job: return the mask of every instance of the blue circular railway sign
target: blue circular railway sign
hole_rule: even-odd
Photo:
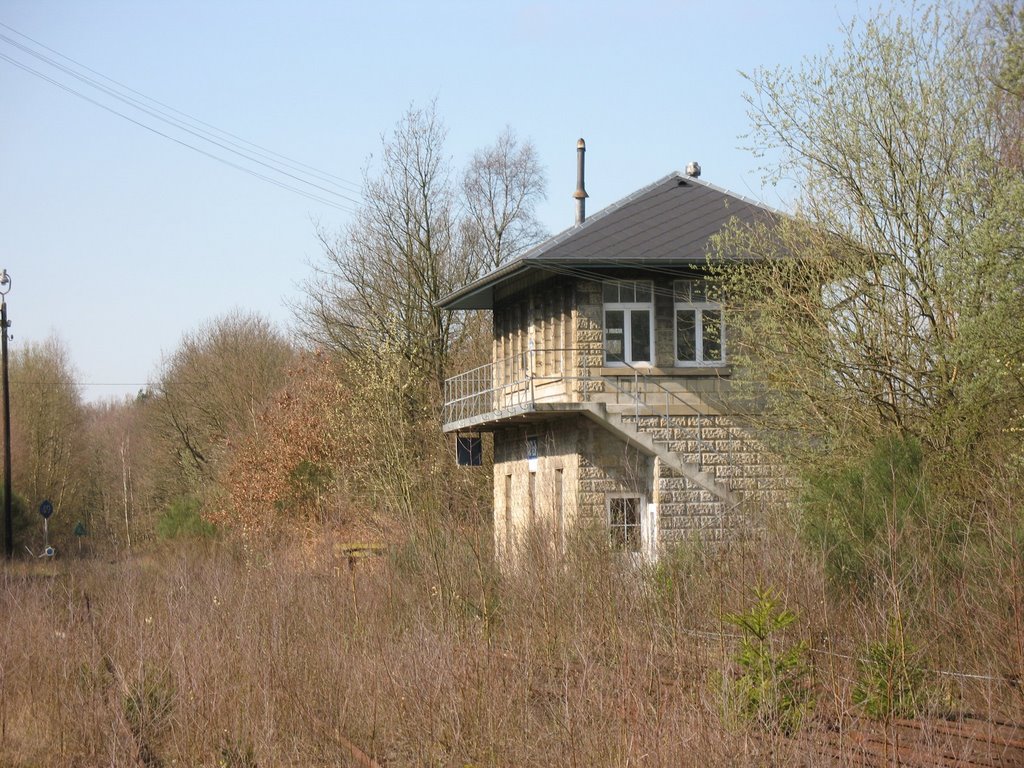
[[[52,515],[53,511],[53,506],[50,500],[44,500],[40,505],[39,512],[44,519],[48,519]]]

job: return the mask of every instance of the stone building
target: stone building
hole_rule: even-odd
[[[731,220],[771,219],[779,214],[700,179],[697,164],[661,179],[588,218],[584,216],[583,144],[580,140],[576,225],[443,299],[446,310],[491,309],[493,318],[492,362],[446,381],[444,430],[457,433],[492,432],[494,445],[494,528],[499,554],[537,523],[546,526],[561,547],[570,528],[582,522],[607,528],[612,546],[653,560],[664,545],[687,538],[719,539],[741,521],[741,503],[755,495],[778,495],[783,485],[755,439],[741,427],[730,408],[729,313],[704,283],[711,236]]]

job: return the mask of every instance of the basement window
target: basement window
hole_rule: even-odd
[[[607,499],[609,518],[610,540],[611,545],[614,550],[625,552],[640,552],[642,539],[641,530],[641,522],[642,498],[637,496],[622,496],[614,495]]]
[[[702,278],[676,280],[674,286],[676,366],[707,366],[720,365],[725,362],[725,334],[722,304],[709,294],[709,286]]]
[[[605,358],[606,365],[613,366],[634,364],[651,365],[653,357],[653,290],[651,281],[605,281],[603,285]]]

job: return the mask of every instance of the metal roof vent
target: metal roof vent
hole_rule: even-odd
[[[695,161],[691,161],[686,167],[685,172],[688,177],[694,178],[698,178],[701,174],[701,167],[699,163]]]
[[[585,201],[588,196],[584,187],[584,164],[585,142],[583,138],[579,138],[577,145],[577,189],[573,195],[576,202],[576,225],[583,223],[585,219]]]

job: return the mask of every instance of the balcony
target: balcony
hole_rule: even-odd
[[[475,368],[445,380],[444,432],[489,428],[506,421],[544,414],[591,411],[599,405],[609,412],[634,416],[657,415],[712,415],[724,412],[723,400],[728,388],[728,371],[720,368],[698,369],[654,369],[629,366],[603,367],[602,355],[591,349],[533,349]]]
[[[538,351],[517,354],[470,370],[447,379],[445,383],[445,400],[443,414],[444,430],[448,432],[484,426],[538,410],[537,405],[570,403],[574,399],[569,389],[571,378],[565,375],[564,357],[558,354],[557,363],[547,375],[538,372]],[[547,359],[549,352],[541,353],[541,359]]]

